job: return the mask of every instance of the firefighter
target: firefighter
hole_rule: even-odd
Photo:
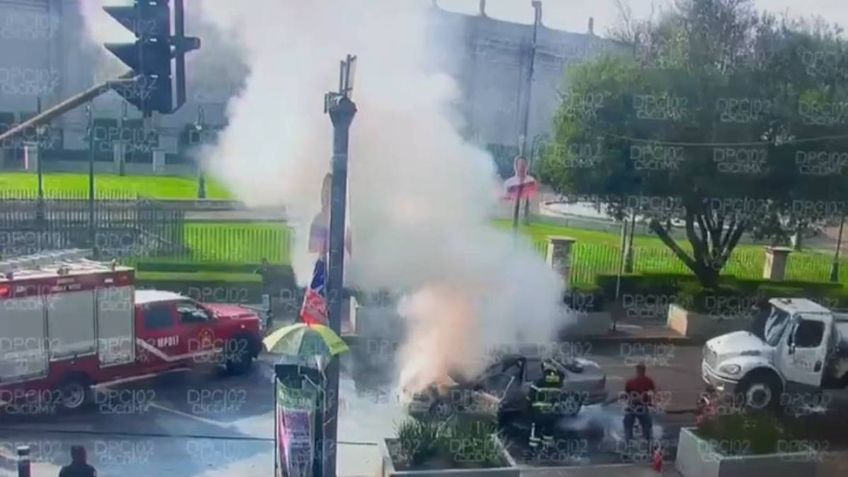
[[[548,446],[553,445],[554,437],[554,430],[557,420],[557,415],[555,411],[555,405],[560,397],[563,378],[563,373],[551,363],[542,361],[542,377],[531,385],[529,396],[531,403],[531,410],[532,424],[529,444],[532,450],[538,450],[541,444]]]

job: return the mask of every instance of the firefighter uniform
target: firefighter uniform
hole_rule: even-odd
[[[551,365],[543,365],[543,377],[532,384],[529,395],[531,403],[532,426],[529,444],[532,450],[538,449],[541,444],[549,445],[553,444],[554,438],[553,434],[557,420],[556,405],[560,398],[563,375],[560,371]]]

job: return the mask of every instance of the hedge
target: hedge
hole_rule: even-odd
[[[763,279],[737,279],[731,276],[721,276],[717,288],[704,288],[693,275],[671,274],[628,274],[621,277],[619,300],[624,295],[652,296],[655,304],[663,299],[676,302],[693,311],[716,313],[727,313],[749,308],[767,299],[781,297],[801,297],[811,299],[831,308],[840,308],[848,306],[848,291],[840,284],[826,282],[778,281]],[[598,289],[604,303],[615,303],[615,292],[617,277],[613,275],[598,275],[596,280]]]
[[[247,274],[254,274],[261,268],[261,264],[201,262],[161,261],[141,261],[136,264],[136,269],[140,272],[212,272]],[[282,277],[292,277],[290,281],[294,281],[294,273],[292,267],[288,265],[268,265],[273,274]]]

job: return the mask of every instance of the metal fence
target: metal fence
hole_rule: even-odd
[[[573,285],[586,285],[593,284],[597,274],[615,274],[619,272],[622,258],[620,246],[602,243],[586,243],[576,242],[573,247],[571,262],[571,280]],[[663,245],[633,246],[633,273],[673,273],[688,274],[692,273],[672,251]],[[789,254],[786,272],[786,280],[822,282],[829,281],[832,261],[832,255],[806,251]],[[740,247],[735,250],[722,270],[722,274],[749,279],[762,278],[766,255],[764,248]],[[848,284],[848,260],[840,260],[839,283]],[[547,253],[547,240],[538,239],[534,241],[534,249],[543,256]]]
[[[43,199],[62,200],[88,200],[88,191],[83,188],[77,189],[54,189],[44,188],[43,195]],[[95,192],[95,200],[118,200],[122,201],[139,200],[145,199],[140,194],[122,189],[105,189],[98,187]],[[35,200],[39,199],[39,192],[35,189],[28,188],[26,189],[6,189],[0,190],[0,201],[29,200]]]
[[[99,198],[93,201],[75,198],[73,193],[62,194],[68,198],[49,198],[41,199],[0,197],[0,255],[7,256],[37,253],[41,251],[68,248],[94,249],[99,259],[121,259],[127,257],[152,257],[177,255],[185,253],[183,211],[165,207],[152,201],[124,200],[113,198]]]

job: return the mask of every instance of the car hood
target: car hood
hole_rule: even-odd
[[[722,355],[732,354],[734,353],[738,354],[746,351],[751,352],[755,351],[762,352],[770,351],[770,347],[766,343],[753,333],[746,331],[737,331],[711,339],[707,343],[708,347]]]
[[[258,320],[259,318],[255,312],[247,308],[238,305],[224,304],[204,304],[207,308],[215,313],[219,319],[226,320]]]

